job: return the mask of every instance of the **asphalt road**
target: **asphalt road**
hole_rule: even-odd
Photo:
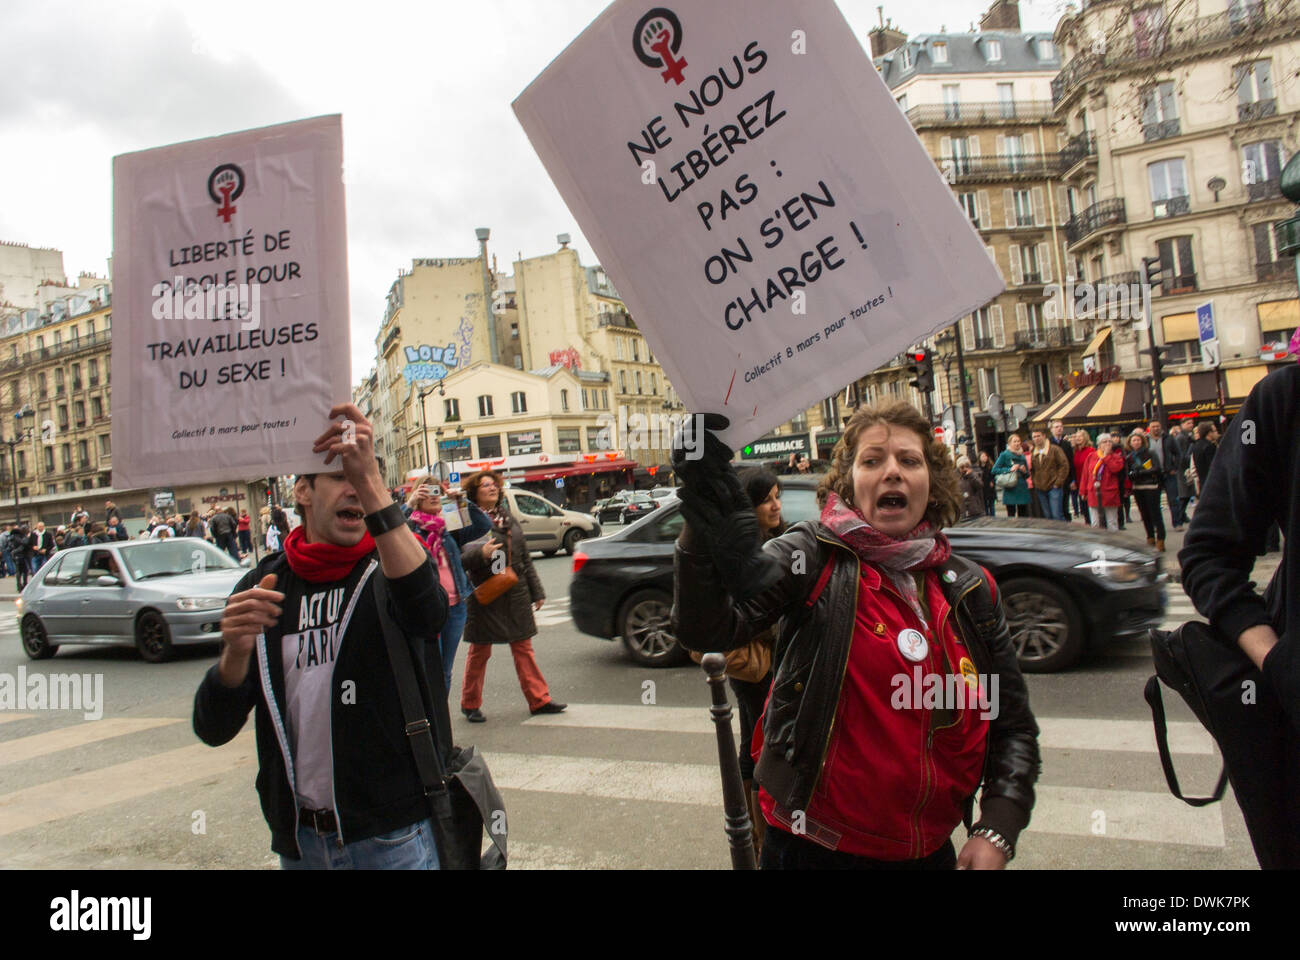
[[[507,799],[513,868],[727,868],[728,858],[707,686],[697,666],[653,670],[632,664],[620,644],[578,634],[567,616],[570,558],[533,556],[548,596],[533,645],[554,697],[571,705],[564,715],[530,718],[506,648],[496,648],[488,666],[483,725],[470,725],[456,709],[464,652],[452,683],[455,738],[482,748]],[[0,710],[0,868],[149,867],[271,867],[277,865],[253,787],[256,765],[250,724],[232,744],[215,750],[198,742],[189,725],[193,692],[216,655],[213,647],[186,650],[175,662],[149,666],[128,649],[65,647],[51,660],[32,664],[20,650],[12,600],[0,603],[0,673],[76,673],[102,676],[102,719],[86,719],[84,712]],[[1195,810],[1170,797],[1159,765],[1142,689],[1152,667],[1142,643],[1112,646],[1066,674],[1029,676],[1031,703],[1042,727],[1043,769],[1033,821],[1021,840],[1015,868],[1254,868],[1255,861],[1231,790],[1223,803]],[[1166,693],[1176,765],[1186,792],[1209,791],[1221,766],[1211,741],[1177,697]],[[1176,584],[1171,585],[1170,626],[1195,615]]]

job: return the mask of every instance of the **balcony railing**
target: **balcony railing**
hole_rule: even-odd
[[[1280,177],[1247,184],[1248,196],[1250,202],[1272,198],[1281,197],[1280,182]]]
[[[1058,177],[1064,172],[1065,165],[1059,152],[1047,154],[1036,153],[1012,155],[940,158],[938,162],[945,175],[951,174],[956,182],[979,180],[994,180],[1024,177],[1039,179]]]
[[[1152,208],[1153,212],[1153,218],[1158,219],[1184,215],[1190,212],[1190,202],[1188,196],[1176,196],[1153,202]]]
[[[26,353],[0,360],[0,371],[26,365],[39,361],[68,356],[72,356],[95,349],[102,349],[111,343],[111,331],[100,331],[49,347],[34,348]]]
[[[985,350],[994,349],[994,341],[991,336],[983,337],[977,336],[974,340],[974,345],[973,349],[978,350]]]
[[[1290,0],[1262,0],[1208,16],[1187,19],[1177,18],[1140,40],[1134,35],[1107,40],[1095,48],[1087,48],[1069,61],[1051,84],[1053,104],[1058,104],[1090,74],[1105,69],[1138,67],[1193,50],[1220,46],[1248,46],[1260,43],[1259,34],[1269,30],[1277,30],[1300,21],[1300,7]]]
[[[1125,202],[1123,198],[1116,198],[1097,202],[1069,220],[1065,227],[1067,243],[1074,244],[1099,230],[1107,227],[1126,223]]]
[[[1072,340],[1068,333],[1059,328],[1048,328],[1038,330],[1016,331],[1014,341],[1016,349],[1061,349],[1069,346]]]
[[[1174,295],[1194,292],[1198,290],[1197,276],[1195,272],[1171,277],[1163,282],[1161,288],[1164,295]]]
[[[1144,141],[1149,142],[1178,136],[1181,131],[1179,118],[1172,118],[1167,120],[1143,125]]]
[[[1294,281],[1296,277],[1295,270],[1295,257],[1286,257],[1273,261],[1257,262],[1255,266],[1257,282],[1286,281]]]
[[[1032,271],[1022,270],[1020,282],[1021,285],[1043,285],[1043,281],[1041,271]]]
[[[1063,170],[1068,169],[1086,158],[1095,158],[1097,154],[1096,133],[1086,132],[1070,138],[1059,153]]]
[[[915,127],[938,125],[968,124],[981,126],[999,124],[1032,123],[1050,121],[1053,117],[1053,104],[1048,100],[1018,101],[979,102],[947,104],[927,104],[911,107],[905,112],[909,122]]]
[[[1273,116],[1277,114],[1276,98],[1268,98],[1246,103],[1239,103],[1237,109],[1239,122],[1248,122]]]

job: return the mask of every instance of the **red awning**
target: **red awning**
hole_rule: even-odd
[[[578,462],[571,465],[543,468],[533,468],[525,471],[521,482],[531,482],[549,480],[562,477],[608,472],[614,472],[637,467],[637,462],[625,459],[607,460],[602,459],[590,462]]]

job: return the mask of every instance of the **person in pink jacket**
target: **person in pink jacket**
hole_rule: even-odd
[[[1125,469],[1124,457],[1108,433],[1098,435],[1096,448],[1089,451],[1085,459],[1083,470],[1079,475],[1079,481],[1084,490],[1090,509],[1092,526],[1106,529],[1118,529],[1118,519],[1121,500],[1121,484]]]

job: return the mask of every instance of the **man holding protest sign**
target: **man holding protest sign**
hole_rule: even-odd
[[[408,740],[393,669],[384,642],[375,579],[383,578],[391,618],[407,636],[426,639],[412,648],[414,662],[438,664],[437,638],[447,613],[447,601],[425,549],[407,528],[399,505],[391,501],[373,451],[373,428],[353,403],[342,403],[330,409],[331,425],[314,441],[313,452],[341,469],[297,476],[294,490],[303,523],[286,538],[283,552],[268,557],[238,583],[222,615],[222,656],[205,676],[195,698],[193,725],[198,736],[213,747],[231,741],[254,710],[262,809],[272,833],[272,845],[285,869],[438,869],[439,859],[428,803]],[[419,677],[426,715],[433,716],[429,690]]]

